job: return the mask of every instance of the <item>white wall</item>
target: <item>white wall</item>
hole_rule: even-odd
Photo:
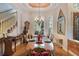
[[[27,11],[26,8],[24,8],[23,4],[17,3],[13,4],[10,5],[14,5],[13,6],[17,11],[17,15],[18,27],[17,32],[19,36],[20,32],[21,34],[24,28],[24,23],[26,20],[30,20],[28,18],[29,16]],[[15,31],[15,33],[16,33],[16,32]]]
[[[68,11],[68,5],[64,3],[65,4],[60,4],[62,3],[58,4],[52,4],[54,5],[53,8],[53,12],[54,10],[53,15],[53,19],[54,19],[53,23],[54,21],[53,28],[54,26],[53,30],[55,31],[53,31],[56,37],[56,38],[61,39],[63,39],[63,47],[66,51],[67,49],[67,38],[69,38],[68,32],[69,34],[70,30],[68,28],[70,27],[68,22],[69,22],[70,19],[67,17],[69,16]],[[61,9],[65,17],[65,23],[66,21],[65,26],[66,24],[65,29],[65,35],[61,35],[57,33],[57,22],[60,9]]]

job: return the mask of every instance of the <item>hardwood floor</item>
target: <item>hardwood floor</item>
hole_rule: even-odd
[[[16,52],[12,55],[15,56],[25,56],[29,53],[31,45],[27,44],[29,45],[22,44],[18,46],[17,45]],[[55,49],[55,56],[71,56],[71,54],[70,54],[62,49],[62,48],[55,44],[54,43]]]
[[[64,49],[59,46],[55,44],[55,55],[58,56],[73,56],[68,52],[67,52],[64,50],[62,50]]]
[[[73,42],[75,41],[68,40],[68,50],[72,51],[73,53],[79,56],[79,43]]]

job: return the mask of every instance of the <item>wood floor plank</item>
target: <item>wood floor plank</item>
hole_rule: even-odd
[[[29,45],[22,44],[18,46],[17,45],[16,52],[12,55],[15,56],[26,56],[27,54],[28,52],[29,54],[30,48],[33,46],[31,45],[27,44]],[[62,49],[62,48],[57,45],[53,45],[55,46],[55,56],[70,56],[70,54]]]
[[[68,40],[68,50],[72,51],[73,53],[79,56],[79,44],[77,44],[77,43],[70,40]]]

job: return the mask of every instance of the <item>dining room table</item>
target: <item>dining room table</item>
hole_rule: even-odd
[[[42,43],[41,44],[35,43],[39,41],[38,40],[37,36],[35,36],[31,39],[29,39],[34,41],[32,42],[30,42],[27,44],[31,46],[29,46],[32,51],[34,48],[39,48],[37,47],[41,48],[45,48],[43,49],[50,50],[51,51],[51,55],[54,55],[54,45],[52,41],[48,38],[44,36],[43,38],[42,36]]]

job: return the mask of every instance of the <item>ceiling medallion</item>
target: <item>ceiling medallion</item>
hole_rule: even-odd
[[[50,3],[29,3],[29,5],[33,8],[44,8],[49,7]]]

